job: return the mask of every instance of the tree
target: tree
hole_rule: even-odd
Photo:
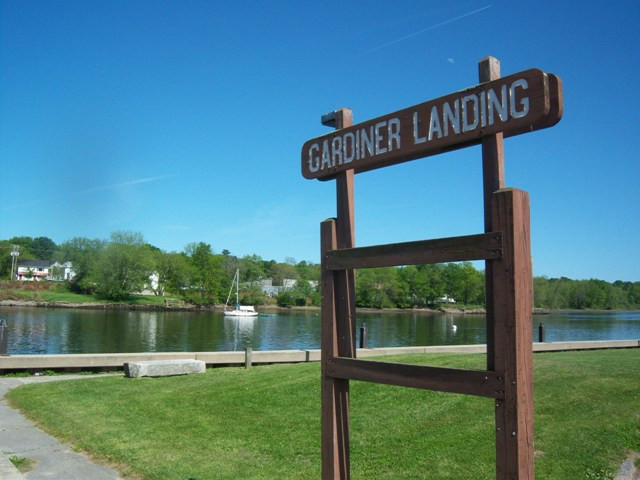
[[[294,266],[284,263],[277,263],[271,267],[270,273],[273,280],[273,285],[283,285],[283,279],[289,279],[298,280],[300,277]]]
[[[163,252],[159,250],[150,251],[153,265],[153,272],[157,277],[157,286],[151,288],[156,295],[163,296],[167,291],[180,295],[184,294],[189,284],[189,267],[187,259],[183,254],[173,252],[169,253]]]
[[[21,257],[25,258],[29,258],[36,259],[32,251],[33,242],[33,238],[28,236],[16,236],[8,240],[11,245],[18,245],[20,248],[20,253]]]
[[[435,303],[437,299],[442,297],[446,294],[444,276],[445,264],[429,264],[427,265],[421,265],[416,267],[419,273],[418,295],[424,298],[427,305]]]
[[[0,278],[4,280],[8,279],[11,274],[11,267],[13,258],[11,255],[12,250],[12,246],[9,241],[3,240],[0,243]]]
[[[192,295],[190,298],[198,303],[212,304],[226,296],[226,290],[231,282],[231,277],[225,272],[224,267],[225,257],[222,255],[214,255],[211,245],[202,242],[188,244],[185,248],[185,253],[189,259],[190,267],[190,288]]]
[[[356,304],[361,307],[380,308],[386,308],[395,306],[395,302],[397,295],[397,269],[388,267],[386,268],[375,268],[358,270],[356,277]]]
[[[308,263],[304,260],[295,265],[295,268],[300,278],[309,281],[320,281],[321,266],[318,264]]]
[[[484,274],[476,270],[471,262],[463,262],[462,266],[463,278],[464,278],[460,301],[467,305],[471,304],[484,305],[485,301],[484,288],[485,287]]]
[[[70,283],[70,288],[74,291],[86,293],[94,290],[95,286],[93,277],[98,260],[106,245],[104,241],[82,237],[75,237],[61,245],[53,258],[60,263],[71,262],[75,275],[73,279]]]
[[[291,294],[293,298],[293,302],[298,306],[305,306],[312,303],[313,299],[314,289],[308,281],[304,280],[298,280],[295,286],[291,290]]]
[[[253,305],[257,306],[265,304],[265,298],[264,294],[262,290],[259,286],[255,285],[251,285],[245,289],[240,292],[240,303],[246,305]]]
[[[242,280],[246,282],[255,282],[267,278],[264,269],[264,262],[260,256],[254,254],[252,255],[246,255],[239,260],[239,266]]]
[[[149,278],[153,271],[153,264],[148,250],[145,246],[142,235],[138,233],[126,232],[114,232],[111,236],[110,242],[100,255],[96,267],[95,275],[96,293],[103,298],[119,301],[127,299],[134,293],[142,291],[149,282]]]
[[[56,252],[58,246],[50,238],[46,237],[37,237],[33,239],[31,247],[31,251],[36,258],[42,260],[51,260]]]
[[[277,305],[281,307],[291,307],[294,303],[295,300],[293,295],[291,291],[283,291],[278,294],[276,298]]]

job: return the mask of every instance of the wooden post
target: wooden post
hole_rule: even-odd
[[[322,267],[321,276],[322,288],[321,325],[322,404],[321,423],[322,475],[322,480],[344,479],[349,478],[349,416],[348,393],[348,380],[334,379],[328,373],[330,360],[338,355],[338,332],[336,318],[336,274],[324,266],[325,252],[336,249],[336,219],[329,219],[321,223],[321,251]]]
[[[252,364],[252,347],[246,347],[245,354],[245,369],[247,369],[251,368]]]
[[[530,244],[529,198],[526,192],[515,189],[505,189],[494,193],[493,214],[494,229],[503,233],[503,258],[492,261],[495,354],[494,359],[496,373],[504,375],[504,397],[496,399],[496,479],[501,480],[534,480],[533,441],[533,387],[532,346],[532,274]]]
[[[356,331],[355,324],[355,273],[352,268],[337,276],[336,291],[338,332],[339,338],[339,356],[355,358],[356,352],[355,335]],[[338,249],[353,248],[355,244],[354,199],[354,170],[348,170],[338,174],[336,178],[337,196],[336,194],[337,208],[336,238]],[[352,126],[353,122],[351,109],[342,108],[336,112],[336,130]]]
[[[333,378],[328,375],[328,362],[334,357],[338,356],[355,358],[355,275],[353,270],[334,272],[327,270],[323,264],[322,273],[322,426],[322,447],[323,453],[322,478],[326,480],[346,480],[350,478],[349,419],[349,380]],[[324,260],[326,250],[349,248],[355,246],[354,233],[354,177],[352,169],[337,174],[336,181],[337,219],[323,222],[321,228],[321,258]],[[350,109],[342,109],[334,112],[333,123],[336,129],[341,129],[352,125],[352,114]]]
[[[499,133],[482,139],[482,147],[483,190],[484,198],[484,225],[486,233],[494,231],[492,227],[492,196],[494,192],[504,187],[504,161],[503,134]],[[486,332],[487,354],[487,370],[494,370],[493,312],[492,273],[492,261],[485,261],[486,309]],[[500,63],[495,57],[486,57],[479,62],[479,79],[481,83],[500,79]]]

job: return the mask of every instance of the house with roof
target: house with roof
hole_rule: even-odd
[[[51,266],[51,262],[43,260],[23,260],[18,262],[18,265],[16,275],[16,279],[20,281],[38,281],[47,280]]]
[[[279,293],[287,291],[292,289],[297,285],[298,280],[294,279],[282,279],[283,286],[273,286],[273,281],[270,277],[269,279],[264,279],[253,283],[253,285],[256,285],[260,287],[264,295],[272,298],[276,297]],[[309,281],[309,283],[313,289],[317,288],[319,281]]]
[[[75,275],[71,261],[62,263],[56,262],[50,265],[48,280],[53,281],[69,281],[73,279]]]
[[[66,262],[62,263],[43,260],[22,260],[18,262],[17,271],[15,275],[15,280],[22,281],[41,281],[45,280],[54,281],[70,281],[75,275],[71,262]]]

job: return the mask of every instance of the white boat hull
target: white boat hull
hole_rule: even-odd
[[[225,304],[224,316],[235,317],[255,317],[259,315],[255,310],[253,306],[243,306],[239,304],[239,269],[237,269],[233,279],[230,291]],[[235,295],[236,299],[235,306],[236,308],[232,310],[226,310],[229,304],[229,300],[234,287],[235,286],[236,293]]]
[[[259,315],[259,313],[255,311],[235,310],[231,310],[233,311],[226,311],[224,312],[224,316],[245,317],[255,317]]]

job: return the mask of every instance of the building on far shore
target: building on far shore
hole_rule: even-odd
[[[436,299],[436,303],[448,303],[452,304],[456,303],[456,300],[455,299],[448,296],[449,295],[443,295],[445,296]]]
[[[41,281],[45,280],[54,281],[70,281],[75,275],[71,262],[60,263],[56,262],[54,263],[44,260],[23,260],[18,262],[17,271],[15,275],[15,280],[22,281]]]
[[[73,279],[75,275],[71,262],[66,262],[62,263],[56,262],[51,265],[48,280],[53,281],[69,281]]]
[[[37,281],[46,280],[49,274],[49,270],[52,262],[41,260],[23,260],[18,262],[18,265],[16,275],[16,279],[20,281]]]
[[[282,279],[282,286],[273,286],[273,281],[270,277],[269,279],[264,279],[253,283],[253,285],[256,285],[260,287],[264,295],[272,298],[277,296],[279,293],[287,291],[293,289],[296,285],[299,280],[293,279]],[[310,281],[308,282],[314,290],[319,282],[317,281]]]

